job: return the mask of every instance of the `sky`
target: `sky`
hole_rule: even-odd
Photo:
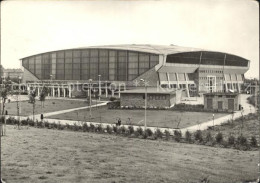
[[[169,45],[171,44],[223,52],[237,55],[250,60],[250,68],[246,75],[247,78],[255,77],[259,78],[259,6],[257,2],[252,0],[176,0],[169,1],[159,0],[150,1],[148,0],[139,1],[135,0],[131,1],[114,0],[98,1],[28,1],[9,0],[7,1],[1,1],[1,62],[4,68],[19,68],[20,64],[19,59],[28,56],[44,52],[65,49],[89,46],[120,44],[146,44]]]

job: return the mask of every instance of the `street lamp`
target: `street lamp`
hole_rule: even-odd
[[[98,75],[99,79],[99,100],[100,102],[101,90],[101,82],[100,77],[101,79],[101,75]]]
[[[146,124],[146,120],[147,112],[146,113],[147,107],[147,87],[146,83],[144,79],[140,79],[141,82],[144,82],[145,90],[145,121],[144,119],[145,127],[145,131],[147,126]]]
[[[213,115],[213,130],[214,128],[214,113]]]
[[[105,83],[105,88],[106,86],[105,90],[106,94],[106,99],[108,96],[108,91],[107,84],[107,80]]]
[[[21,124],[20,115],[21,108],[20,99],[20,91],[21,85],[20,85],[22,77],[20,75],[18,78],[19,82],[18,89],[18,107],[17,105],[18,109],[18,112],[17,110],[18,115],[18,119],[19,123],[18,128],[19,129]]]
[[[92,102],[91,99],[91,87],[92,79],[89,79],[89,91],[90,97],[89,98],[89,102],[90,108],[89,106],[90,112],[90,118],[92,118],[92,114],[91,107],[92,104],[90,103]]]

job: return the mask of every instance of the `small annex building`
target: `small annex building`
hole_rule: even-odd
[[[147,108],[168,108],[173,106],[181,101],[182,90],[170,89],[156,88],[152,88],[148,87],[147,89],[143,88],[134,89],[130,90],[126,90],[121,92],[120,103],[121,107],[138,108],[144,108],[145,104],[145,94],[147,91]]]
[[[242,105],[241,107],[240,97],[239,93],[227,93],[219,92],[216,92],[212,93],[205,93],[204,96],[204,109],[211,110],[223,111],[227,111],[229,112],[241,110]]]

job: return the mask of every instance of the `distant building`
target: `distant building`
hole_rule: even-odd
[[[125,107],[126,106],[136,108],[143,108],[145,105],[145,93],[147,92],[147,108],[159,108],[170,107],[178,103],[180,103],[181,99],[181,95],[182,91],[180,90],[158,89],[160,88],[147,88],[147,91],[143,88],[141,89],[135,89],[122,91],[120,95],[121,95],[120,100],[120,105]]]
[[[240,100],[240,95],[237,93],[229,93],[217,92],[215,93],[208,93],[204,94],[204,109],[222,111],[230,111],[228,112],[236,111],[241,109]]]
[[[3,69],[3,74],[4,78],[17,79],[19,77],[23,77],[23,70],[21,69]]]

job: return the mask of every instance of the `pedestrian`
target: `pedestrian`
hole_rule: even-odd
[[[122,125],[121,124],[121,119],[119,117],[118,122],[118,126]]]

